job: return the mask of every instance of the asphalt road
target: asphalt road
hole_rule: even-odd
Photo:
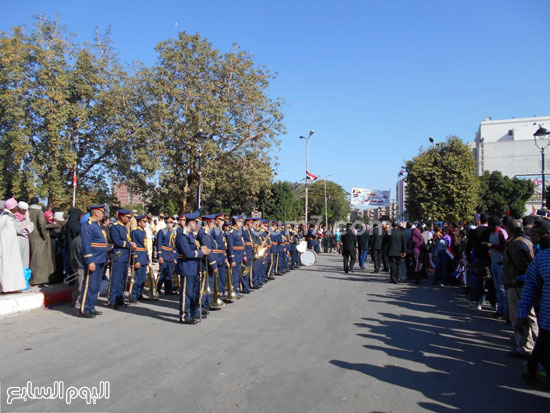
[[[373,275],[368,271],[343,274],[339,256],[320,255],[315,266],[291,272],[219,312],[213,313],[199,325],[190,326],[178,324],[177,296],[116,311],[104,308],[104,314],[94,319],[79,319],[68,305],[0,320],[0,351],[1,413],[14,411],[113,412],[380,412],[450,411],[487,412],[550,411],[550,393],[524,385],[520,378],[523,361],[506,358],[511,343],[508,324],[490,318],[490,312],[471,309],[458,288],[388,283],[388,275]],[[110,396],[89,405],[79,398],[68,405],[66,399],[48,400],[6,400],[8,387],[25,386],[29,380],[33,386],[53,386],[54,381],[62,381],[66,388],[98,387],[100,381],[109,381]]]

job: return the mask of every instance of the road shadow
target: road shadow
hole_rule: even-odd
[[[343,360],[331,360],[330,364],[340,368],[355,371],[392,385],[419,392],[429,401],[419,402],[413,410],[423,409],[428,411],[441,412],[453,410],[472,411],[515,411],[550,412],[550,393],[544,392],[542,386],[530,387],[524,384],[520,377],[526,362],[508,358],[507,353],[510,349],[511,327],[504,322],[490,318],[490,312],[476,310],[470,307],[458,288],[434,288],[412,285],[398,285],[390,287],[385,294],[366,293],[369,301],[388,304],[390,310],[378,313],[377,318],[365,317],[354,323],[358,336],[364,338],[365,359],[374,361],[360,363]]]

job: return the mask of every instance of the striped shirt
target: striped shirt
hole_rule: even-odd
[[[538,301],[540,305],[539,315],[538,319],[539,327],[545,330],[550,330],[550,248],[539,252],[528,267],[525,276],[525,283],[523,287],[521,297],[518,305],[517,318],[527,318],[527,315],[532,306]]]

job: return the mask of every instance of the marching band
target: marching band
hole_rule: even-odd
[[[315,254],[311,251],[315,242],[315,232],[302,226],[257,218],[237,216],[229,217],[223,213],[200,216],[199,212],[177,216],[178,226],[174,228],[174,219],[168,215],[164,222],[165,226],[157,232],[152,255],[158,260],[158,272],[154,272],[152,258],[148,253],[146,237],[147,215],[132,217],[132,211],[122,209],[117,212],[118,219],[108,229],[110,238],[101,223],[104,217],[104,205],[94,205],[89,208],[90,216],[82,225],[82,253],[85,264],[84,280],[82,284],[79,316],[86,318],[92,318],[103,313],[95,309],[102,280],[109,269],[109,285],[107,295],[107,305],[114,309],[121,309],[144,299],[151,300],[159,299],[160,294],[168,295],[179,294],[179,323],[194,325],[206,318],[210,311],[220,310],[227,305],[260,288],[269,281],[301,266],[300,256],[306,253]],[[130,222],[134,217],[138,227],[130,231]]]

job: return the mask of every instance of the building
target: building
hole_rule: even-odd
[[[129,190],[128,185],[124,184],[116,183],[113,186],[113,192],[114,196],[118,201],[121,206],[134,205],[143,205],[144,201],[142,197],[139,193],[135,193]]]
[[[468,143],[475,158],[477,174],[481,176],[486,171],[499,171],[505,176],[531,180],[535,185],[535,195],[528,203],[527,208],[530,213],[532,204],[540,208],[542,189],[542,163],[540,150],[535,144],[533,135],[540,125],[550,129],[550,117],[533,117],[527,118],[496,120],[489,118],[481,122],[473,142]],[[544,144],[549,143],[546,138]]]
[[[396,219],[399,221],[407,221],[408,217],[406,206],[407,196],[407,185],[405,177],[401,177],[398,181],[396,185],[396,205],[397,209],[396,214]]]

